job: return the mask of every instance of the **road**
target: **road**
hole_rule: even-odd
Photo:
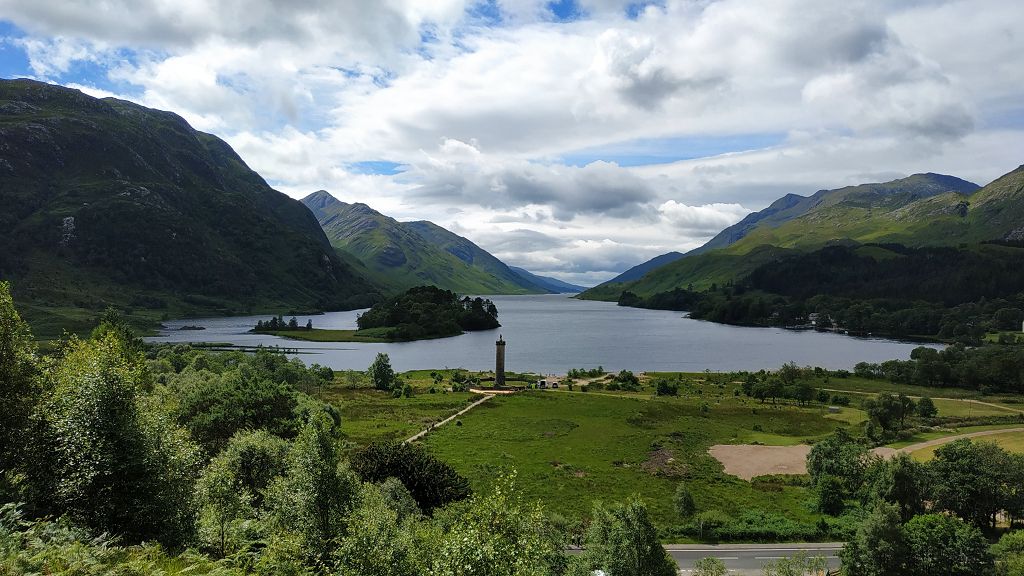
[[[725,563],[731,574],[744,575],[760,575],[762,565],[782,558],[791,557],[802,552],[810,557],[819,556],[826,558],[830,569],[836,570],[839,566],[838,552],[842,547],[842,543],[820,543],[816,544],[736,544],[714,545],[665,545],[666,549],[679,565],[681,575],[691,574],[696,561],[706,557],[716,557]]]

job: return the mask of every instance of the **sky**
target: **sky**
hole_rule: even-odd
[[[271,185],[296,199],[323,188],[345,202],[363,202],[399,220],[428,219],[474,241],[511,265],[589,286],[666,251],[694,249],[722,229],[783,195],[898,178],[923,171],[950,174],[984,184],[1024,163],[1024,3],[1005,0],[557,0],[78,0],[67,2],[0,0],[0,78],[28,77],[74,87],[96,96],[114,96],[180,114],[196,128],[222,137]]]

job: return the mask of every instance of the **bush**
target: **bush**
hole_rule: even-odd
[[[418,445],[389,442],[379,442],[370,445],[355,454],[351,460],[352,469],[366,482],[382,482],[392,477],[397,478],[410,492],[420,508],[427,513],[446,504],[466,499],[471,495],[469,482],[446,463],[439,460]]]
[[[696,505],[692,494],[683,482],[678,484],[674,497],[674,503],[677,511],[680,517],[687,518],[696,513]]]
[[[656,386],[656,394],[659,396],[678,396],[679,388],[679,384],[663,379],[658,379]]]

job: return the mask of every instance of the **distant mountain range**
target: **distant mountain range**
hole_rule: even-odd
[[[341,253],[351,255],[362,265],[368,276],[385,289],[404,289],[423,284],[431,284],[463,294],[524,294],[578,292],[584,288],[510,267],[469,240],[428,221],[400,222],[360,203],[344,203],[321,189],[301,200],[316,217],[334,247]]]
[[[919,174],[885,183],[861,185],[821,191],[807,197],[791,194],[779,199],[764,210],[750,214],[738,224],[728,227],[703,246],[660,266],[656,259],[637,267],[647,272],[640,278],[614,279],[582,293],[581,298],[615,301],[625,290],[644,298],[679,288],[700,290],[734,281],[752,272],[760,266],[794,252],[814,250],[830,244],[895,243],[913,247],[934,246],[956,246],[996,240],[1018,241],[1024,238],[1024,168],[1019,168],[983,188],[955,177],[937,174]]]
[[[57,335],[61,329],[84,330],[106,306],[118,306],[139,323],[154,323],[159,317],[271,310],[341,309],[366,306],[380,297],[376,288],[336,254],[313,215],[300,203],[270,188],[222,139],[194,130],[179,116],[111,98],[97,99],[72,89],[29,80],[0,80],[0,278],[12,281],[16,302],[38,332]]]

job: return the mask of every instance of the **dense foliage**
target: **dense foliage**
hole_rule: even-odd
[[[465,331],[487,330],[499,327],[497,307],[491,301],[480,298],[459,297],[453,292],[432,286],[419,286],[377,304],[358,317],[359,330],[374,329],[384,329],[382,334],[389,339],[402,340],[458,335]]]
[[[4,434],[20,443],[6,448],[0,491],[0,574],[151,574],[411,576],[436,575],[560,576],[589,574],[591,566],[620,574],[668,574],[670,565],[641,502],[602,509],[586,542],[595,552],[573,558],[565,553],[566,532],[558,529],[539,504],[524,501],[511,475],[499,477],[488,491],[471,495],[466,479],[415,444],[375,444],[346,461],[340,439],[341,418],[335,409],[309,396],[334,374],[269,351],[212,353],[181,345],[143,350],[130,330],[111,314],[89,339],[68,338],[52,356],[40,357],[31,346],[31,333],[11,305],[7,285],[0,284],[0,349],[8,411]],[[642,552],[632,560],[622,555],[631,549]]]
[[[715,286],[703,291],[679,288],[642,298],[629,291],[620,294],[619,305],[687,311],[695,318],[731,324],[763,326],[795,326],[837,329],[859,334],[869,333],[905,337],[929,337],[978,344],[986,331],[1019,330],[1024,319],[1024,248],[992,244],[963,248],[908,248],[898,244],[875,245],[830,246],[806,253],[788,253],[754,269],[750,274],[730,285]]]
[[[813,482],[820,487],[840,479],[840,500],[855,500],[869,513],[843,551],[844,573],[854,576],[879,576],[891,574],[945,574],[960,576],[993,574],[994,564],[983,531],[994,532],[999,516],[1008,519],[1012,528],[1024,515],[1024,456],[1007,452],[995,444],[961,439],[939,447],[933,460],[923,465],[903,455],[888,460],[868,456],[866,448],[858,439],[841,432],[815,445],[808,458],[808,468]],[[835,514],[841,510],[824,511]]]

